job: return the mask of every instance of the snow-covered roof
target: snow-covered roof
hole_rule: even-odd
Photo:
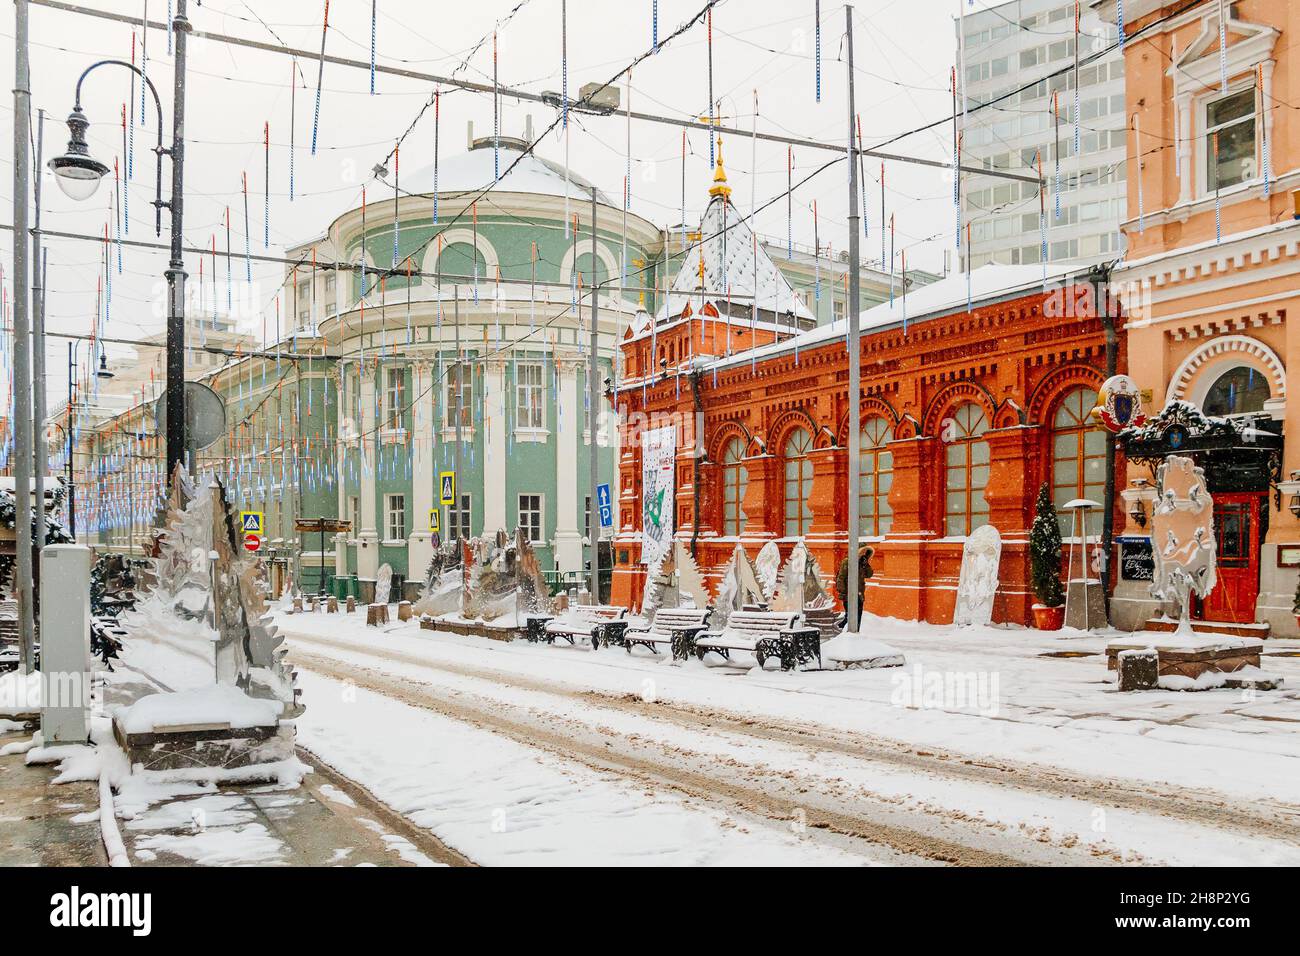
[[[859,314],[859,326],[863,334],[894,326],[902,327],[905,315],[908,325],[953,313],[965,307],[968,300],[973,304],[1010,297],[1045,287],[1043,265],[987,265],[968,273],[954,273],[932,284],[913,288],[905,298],[901,294]],[[720,360],[719,365],[747,363],[753,359],[816,346],[835,339],[844,339],[847,333],[847,320],[841,319],[778,342]],[[1060,285],[1077,279],[1093,266],[1089,263],[1074,261],[1047,264],[1046,285]]]
[[[756,293],[760,319],[792,313],[802,319],[815,320],[815,316],[800,299],[759,242],[756,253],[752,231],[742,215],[722,196],[713,196],[700,223],[701,241],[689,250],[657,313],[657,320],[680,316],[688,304],[696,314],[709,302],[722,315],[728,314],[726,306],[729,289],[734,312],[748,314]],[[704,267],[702,294],[700,270],[701,257]]]
[[[495,165],[492,137],[475,140],[470,151],[440,160],[438,167],[437,188],[439,194],[474,192],[493,186],[498,166],[502,175],[494,190],[564,197],[566,187],[564,166],[542,158],[534,152],[524,156],[521,141],[501,137],[498,160]],[[434,166],[430,164],[408,175],[403,171],[398,182],[403,192],[426,194],[434,192]],[[569,170],[568,193],[571,199],[590,200],[591,182]],[[610,205],[608,197],[598,191],[598,202]]]

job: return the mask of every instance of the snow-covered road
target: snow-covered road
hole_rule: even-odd
[[[480,862],[852,862],[1067,863],[1071,862],[1294,863],[1300,860],[1300,705],[1291,691],[1246,698],[1235,692],[1116,694],[1104,678],[1104,658],[1040,658],[1038,644],[1062,645],[1033,632],[992,630],[980,634],[898,624],[886,637],[909,653],[904,671],[765,673],[741,667],[676,666],[638,654],[498,643],[419,630],[412,623],[378,631],[345,614],[281,617],[303,677],[308,710],[299,723],[302,745],[457,850]],[[996,692],[960,712],[900,704],[900,696],[923,685],[917,666],[932,673],[984,673]],[[1098,637],[1069,640],[1072,653],[1096,652]],[[1269,669],[1296,672],[1295,662],[1279,657]]]

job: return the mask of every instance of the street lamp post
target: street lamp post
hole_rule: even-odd
[[[155,222],[156,234],[161,235],[161,210],[168,207],[171,216],[170,259],[165,274],[168,284],[166,392],[167,429],[166,442],[167,474],[170,480],[177,464],[184,461],[186,445],[184,399],[185,273],[183,257],[183,171],[186,41],[190,26],[186,16],[186,0],[177,0],[177,11],[171,25],[175,44],[173,134],[171,148],[162,145],[162,106],[155,87],[145,74],[131,63],[119,60],[102,60],[91,65],[82,73],[76,84],[74,109],[67,120],[70,136],[67,152],[48,162],[62,191],[74,200],[84,200],[93,195],[109,167],[91,156],[84,136],[89,124],[81,107],[81,87],[87,76],[98,67],[109,65],[121,66],[136,73],[153,96],[157,112],[158,128],[156,175]],[[162,200],[162,155],[171,157],[172,187],[170,200]]]
[[[82,339],[68,342],[68,398],[67,403],[68,423],[67,428],[63,430],[67,451],[65,470],[67,476],[69,532],[75,543],[76,533],[75,507],[76,503],[74,469],[73,418],[75,403],[75,390],[77,385],[76,362],[77,351]],[[104,354],[101,350],[99,368],[95,374],[99,379],[111,379],[114,373],[108,370]]]

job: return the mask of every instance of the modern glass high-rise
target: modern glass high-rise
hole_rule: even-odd
[[[1046,242],[1049,261],[1117,258],[1122,248],[1119,225],[1125,213],[1127,120],[1125,115],[1123,62],[1117,50],[1089,61],[1091,54],[1116,46],[1115,28],[1099,20],[1086,1],[1080,4],[1079,149],[1075,152],[1075,0],[1014,0],[997,6],[972,10],[956,23],[963,33],[967,108],[962,144],[963,165],[1036,173],[1039,156],[1048,187],[1046,198]],[[970,250],[962,248],[962,267],[969,251],[974,268],[989,264],[1031,264],[1041,262],[1043,241],[1038,190],[1031,184],[968,176],[963,181],[962,214],[970,226]]]

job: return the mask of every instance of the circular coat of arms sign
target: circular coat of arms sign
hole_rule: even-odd
[[[1129,376],[1120,374],[1107,379],[1103,384],[1098,396],[1099,404],[1093,412],[1110,432],[1118,432],[1129,427],[1141,427],[1147,418],[1141,409],[1140,393],[1135,382]]]

